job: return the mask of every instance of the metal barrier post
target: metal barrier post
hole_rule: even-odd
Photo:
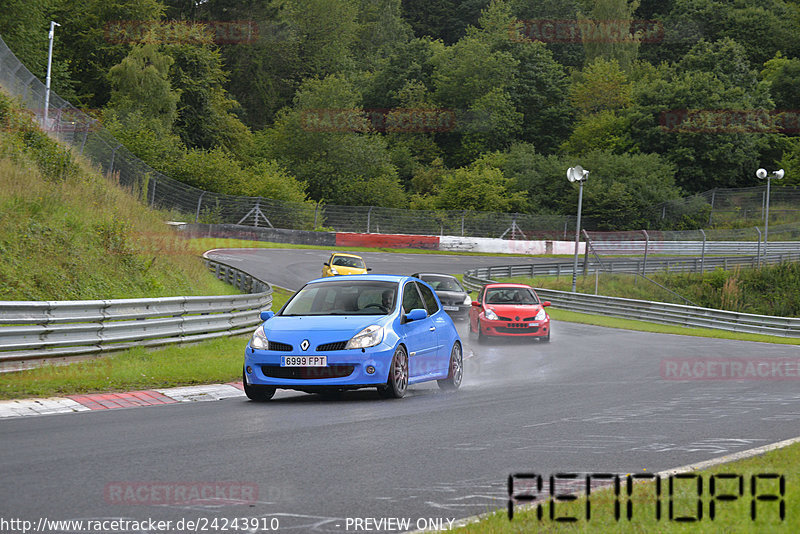
[[[757,254],[757,266],[760,267],[761,263],[761,256],[760,252],[761,248],[761,239],[762,235],[760,229],[756,226],[755,228],[758,233]]]
[[[647,260],[648,254],[649,240],[649,236],[646,230],[642,230],[642,231],[645,236],[646,240],[644,254],[643,264],[642,271],[642,275],[646,275]]]
[[[701,272],[704,272],[704,258],[706,242],[706,234],[703,229],[698,230],[700,231],[703,237],[701,252],[700,266]],[[697,269],[694,270],[697,271]]]

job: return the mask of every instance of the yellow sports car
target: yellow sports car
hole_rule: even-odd
[[[366,267],[363,259],[359,256],[351,254],[341,253],[333,253],[328,261],[323,264],[322,277],[327,277],[341,275],[365,274],[372,269]]]

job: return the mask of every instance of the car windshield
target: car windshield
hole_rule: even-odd
[[[364,261],[360,258],[345,256],[335,256],[332,261],[332,265],[337,266],[355,268],[364,269]]]
[[[421,279],[426,282],[436,291],[447,291],[464,292],[463,288],[458,283],[457,279],[449,277],[439,276],[423,275]]]
[[[394,309],[397,295],[397,284],[393,282],[373,281],[356,281],[349,280],[343,281],[318,282],[306,285],[289,301],[279,315],[284,316],[356,315],[387,315]]]
[[[539,304],[539,300],[530,288],[491,288],[487,289],[485,301],[488,304],[517,304],[528,305]]]

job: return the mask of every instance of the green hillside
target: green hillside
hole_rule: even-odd
[[[172,236],[161,215],[144,207],[127,192],[115,185],[37,128],[28,115],[4,94],[0,93],[0,300],[58,300],[126,298],[189,295],[227,294],[235,291],[206,271],[201,261]]]

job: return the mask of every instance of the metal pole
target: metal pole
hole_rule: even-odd
[[[767,179],[766,204],[765,224],[764,239],[764,255],[767,256],[768,238],[769,211],[770,199],[770,184],[771,178],[768,174]]]
[[[374,207],[370,206],[368,211],[367,224],[367,233],[370,233],[371,215],[371,213],[373,208]]]
[[[704,272],[704,257],[706,242],[706,234],[703,229],[699,229],[703,237],[701,252],[700,268],[700,272]]]
[[[199,214],[200,212],[202,199],[206,191],[202,191],[199,197],[197,206],[196,211],[196,216],[195,223],[198,223],[199,219]]]
[[[645,236],[646,240],[644,254],[643,264],[642,271],[642,275],[646,275],[646,269],[648,252],[649,242],[649,236],[646,230],[642,230]]]
[[[54,30],[55,26],[59,26],[61,25],[52,21],[50,22],[49,39],[48,61],[46,79],[46,89],[44,109],[44,127],[47,131],[49,129],[48,122],[48,115],[50,95],[51,76],[52,56],[54,37]]]
[[[711,205],[711,209],[709,214],[708,225],[711,226],[712,224],[712,220],[714,208],[716,192],[716,188],[715,187],[713,191],[712,189]]]
[[[757,264],[760,268],[761,260],[761,256],[760,252],[761,246],[761,239],[762,235],[760,229],[756,226],[755,228],[758,233],[757,255],[758,260]]]
[[[580,228],[582,204],[583,180],[579,181],[579,197],[577,217],[576,225],[575,242],[572,283],[572,292],[576,293],[576,287],[577,269],[579,248]]]

